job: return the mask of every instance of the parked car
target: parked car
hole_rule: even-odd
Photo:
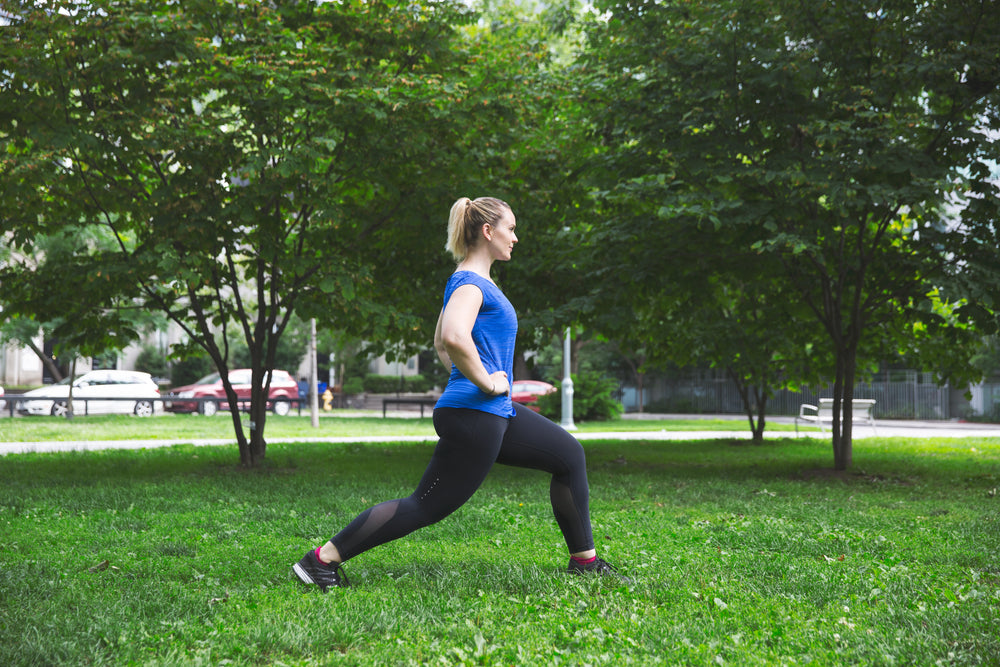
[[[190,413],[195,412],[210,416],[222,409],[228,409],[228,403],[220,374],[216,372],[202,378],[194,383],[172,389],[168,394],[169,401],[165,401],[165,409],[172,412]],[[278,415],[286,415],[290,410],[293,400],[298,400],[298,385],[292,376],[284,370],[273,370],[269,394],[268,407]],[[229,380],[238,397],[249,401],[251,392],[251,369],[237,369],[229,372]],[[216,399],[196,401],[183,399]]]
[[[0,399],[0,411],[2,411],[6,406],[6,404],[4,400]],[[4,390],[2,386],[0,386],[0,396],[1,398],[4,394]]]
[[[523,380],[513,382],[511,389],[511,401],[523,404],[536,412],[539,410],[536,404],[538,397],[556,391],[555,387],[547,382],[531,380]]]
[[[157,410],[156,399],[160,398],[159,388],[148,373],[118,370],[94,370],[77,377],[72,381],[73,410],[76,414],[122,413],[148,417]],[[26,392],[17,399],[17,410],[23,414],[64,416],[67,412],[71,377],[57,383]]]

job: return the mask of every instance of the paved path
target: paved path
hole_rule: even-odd
[[[854,426],[854,439],[860,439],[875,437],[1000,438],[1000,425],[942,421],[879,420],[875,429],[862,425]],[[235,445],[235,439],[136,439],[121,441],[56,441],[34,442],[0,442],[0,456],[12,453],[154,448],[179,444],[192,444],[196,446]],[[751,439],[751,432],[747,429],[736,431],[641,431],[573,432],[579,440],[600,440],[604,439],[639,440]],[[337,437],[267,438],[268,444],[296,442],[356,443],[379,442],[435,442],[436,435],[421,436],[373,436]],[[628,416],[629,419],[661,419],[666,418],[689,419],[746,419],[738,416],[674,415]],[[830,432],[821,433],[817,427],[801,428],[798,437],[830,438]],[[765,431],[765,437],[770,439],[796,437],[795,431]],[[789,424],[795,421],[790,417],[773,417],[768,422]]]

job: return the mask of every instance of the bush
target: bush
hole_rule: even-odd
[[[623,411],[623,407],[613,396],[618,384],[615,379],[605,377],[595,372],[586,372],[572,376],[574,389],[573,402],[573,421],[607,421],[619,417]],[[560,419],[562,411],[562,399],[561,382],[556,382],[557,391],[541,397],[536,401],[542,415],[554,420]]]
[[[389,393],[396,393],[402,391],[402,379],[398,376],[391,376],[371,374],[367,374],[364,378],[364,391],[370,393],[376,393],[380,394]]]
[[[155,378],[168,378],[170,371],[167,356],[154,345],[142,345],[142,349],[136,359],[135,366],[136,370],[148,373]]]
[[[433,388],[430,380],[421,375],[407,376],[392,376],[369,374],[364,377],[364,391],[378,394],[407,392],[416,393],[425,393]]]
[[[191,356],[179,361],[175,361],[172,365],[170,375],[171,385],[175,387],[190,384],[216,370],[210,359],[206,356]]]
[[[419,355],[419,367],[422,377],[426,378],[428,385],[428,391],[437,387],[443,389],[448,383],[450,376],[451,367],[445,368],[434,350],[426,350]]]
[[[345,394],[352,395],[359,394],[364,392],[364,384],[362,379],[358,377],[352,377],[345,382],[343,386],[343,393]]]
[[[403,381],[404,391],[412,393],[427,393],[433,388],[433,384],[431,380],[419,374],[412,376],[404,376]]]

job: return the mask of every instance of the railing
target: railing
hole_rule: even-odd
[[[73,396],[74,409],[78,404],[83,403],[83,412],[73,409],[74,416],[90,416],[90,403],[113,402],[126,402],[138,405],[144,403],[148,403],[155,407],[155,403],[195,403],[200,405],[206,403],[214,403],[228,406],[229,400],[212,397],[205,397],[179,398],[175,396],[157,397],[81,397]],[[0,415],[12,418],[19,415],[19,404],[23,402],[42,402],[56,404],[68,404],[69,398],[53,397],[27,397],[16,394],[8,394],[0,398],[5,404],[0,411]],[[301,416],[303,404],[307,402],[307,398],[282,398],[268,399],[268,405],[272,406],[279,401],[286,401],[296,408]],[[242,411],[248,411],[252,399],[246,398],[238,398],[236,402],[238,409]]]
[[[881,376],[870,382],[858,382],[854,388],[854,398],[876,400],[874,416],[881,419],[918,419],[933,420],[950,418],[949,387],[936,385],[927,375],[911,371],[901,371],[889,376]],[[644,392],[644,410],[677,413],[712,414],[742,414],[745,410],[735,384],[730,379],[719,377],[690,377],[678,379],[656,379],[647,383]],[[792,416],[797,414],[802,403],[817,405],[819,398],[832,396],[832,389],[827,386],[818,389],[806,388],[800,391],[781,390],[767,400],[767,414]],[[634,387],[623,386],[620,399],[627,411],[635,411],[639,405]]]

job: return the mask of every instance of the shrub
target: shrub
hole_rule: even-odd
[[[401,376],[391,376],[385,375],[367,374],[364,378],[364,391],[371,393],[396,393],[403,391],[403,382]]]
[[[578,375],[572,375],[574,389],[573,402],[573,421],[606,421],[619,417],[623,411],[622,405],[612,397],[617,387],[617,381],[612,378],[607,378],[595,372],[585,372]],[[541,414],[551,419],[557,420],[561,418],[562,404],[561,382],[556,382],[557,391],[538,398],[538,404]]]
[[[431,391],[433,384],[431,380],[419,374],[412,376],[404,376],[403,381],[404,391],[414,393],[425,393]]]
[[[343,394],[358,394],[363,393],[365,389],[363,381],[360,377],[351,377],[343,384]]]
[[[369,374],[364,377],[364,391],[372,393],[399,393],[403,392],[422,393],[432,390],[432,385],[430,380],[421,375],[407,376],[393,376]]]
[[[155,378],[167,378],[170,372],[167,356],[154,345],[142,345],[142,349],[136,359],[135,366],[136,370],[148,373]]]
[[[171,368],[170,376],[172,386],[176,387],[190,384],[214,371],[215,369],[210,359],[206,356],[191,356],[179,361],[174,361]]]

